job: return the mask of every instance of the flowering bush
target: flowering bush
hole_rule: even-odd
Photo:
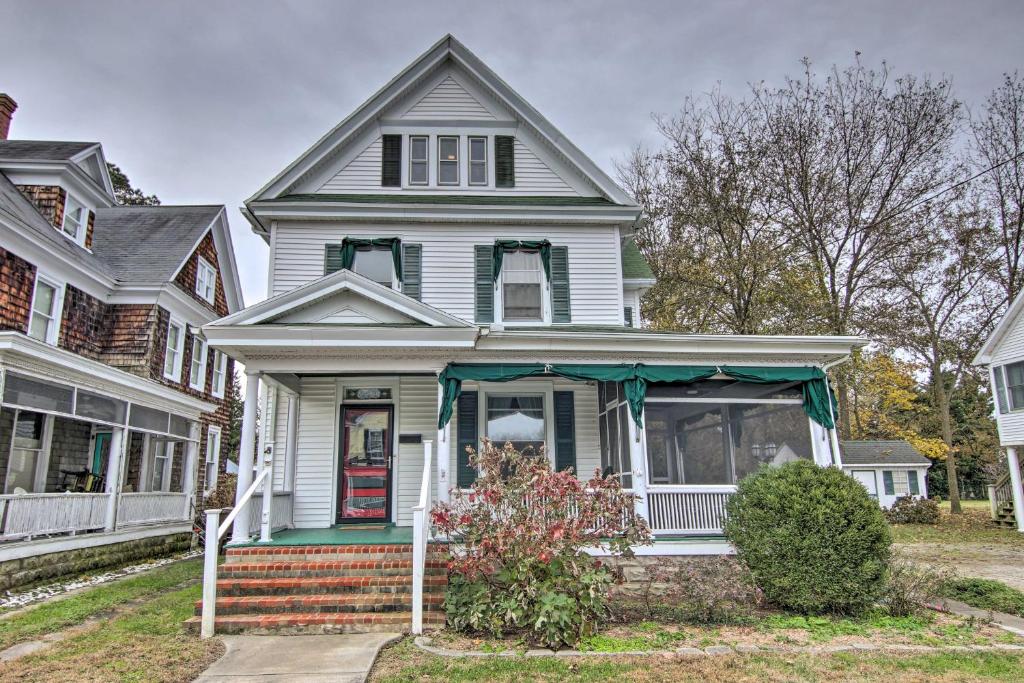
[[[588,481],[581,481],[570,471],[553,472],[546,456],[518,452],[510,443],[499,449],[486,440],[480,453],[470,453],[471,462],[481,473],[470,492],[454,491],[451,503],[436,505],[431,514],[436,529],[464,547],[454,552],[449,568],[452,575],[445,603],[449,622],[456,629],[500,636],[511,631],[525,631],[529,639],[552,648],[575,643],[607,614],[606,599],[614,577],[610,569],[583,551],[603,543],[614,554],[631,555],[631,545],[650,543],[650,534],[645,522],[634,513],[635,496],[623,492],[617,476],[602,477],[597,474]]]

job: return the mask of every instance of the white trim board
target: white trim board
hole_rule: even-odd
[[[0,546],[0,562],[21,559],[50,553],[63,552],[88,547],[94,547],[147,538],[192,532],[191,523],[186,521],[165,525],[154,525],[135,528],[129,528],[116,531],[59,537],[22,542],[6,543]]]

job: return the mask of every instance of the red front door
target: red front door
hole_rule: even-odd
[[[342,406],[341,411],[341,460],[337,517],[337,523],[357,521],[388,521],[390,517],[390,476],[392,445],[392,406]]]

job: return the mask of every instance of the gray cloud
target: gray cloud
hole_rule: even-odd
[[[848,64],[859,49],[869,65],[885,60],[898,71],[952,76],[958,96],[976,107],[1004,73],[1022,65],[1024,3],[948,0],[924,2],[861,0],[857,3],[718,0],[714,2],[385,2],[369,3],[317,2],[70,2],[0,1],[0,88],[20,102],[11,137],[100,141],[135,184],[171,203],[227,203],[248,303],[265,295],[267,250],[236,211],[244,200],[442,35],[451,31],[610,173],[614,162],[636,144],[655,140],[649,113],[674,111],[685,95],[706,92],[719,83],[725,92],[742,93],[752,81],[780,82],[785,74],[798,74],[800,57],[808,56],[822,69],[833,63]]]

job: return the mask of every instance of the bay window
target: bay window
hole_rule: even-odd
[[[542,322],[544,318],[543,304],[544,274],[540,252],[516,251],[504,254],[501,276],[502,280],[502,300],[503,320],[515,322]]]

